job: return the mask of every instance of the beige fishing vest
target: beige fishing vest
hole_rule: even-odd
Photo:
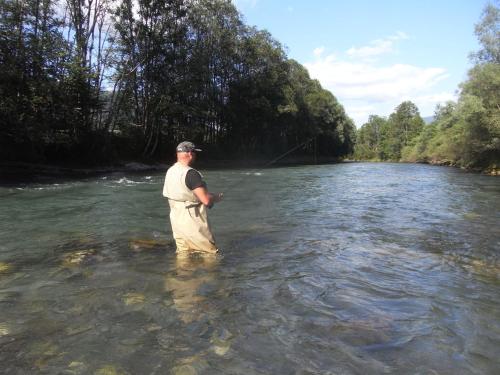
[[[187,172],[193,168],[183,165],[179,163],[175,163],[172,167],[169,168],[166,175],[164,187],[163,192],[163,196],[172,200],[182,202],[199,203],[199,201],[195,194],[187,187],[185,181]]]
[[[179,163],[175,163],[167,172],[164,185],[163,196],[169,199],[170,213],[170,220],[173,234],[177,247],[177,252],[198,251],[214,253],[218,251],[215,245],[215,241],[212,233],[210,227],[207,214],[207,208],[200,202],[196,196],[186,185],[185,181],[187,172],[193,168],[183,165]]]

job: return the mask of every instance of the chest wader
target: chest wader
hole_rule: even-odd
[[[170,219],[174,240],[176,241],[177,253],[183,253],[193,251],[197,251],[211,253],[216,253],[218,250],[208,221],[207,208],[201,203],[193,192],[186,186],[185,181],[187,172],[192,168],[176,163],[167,172],[163,193],[163,195],[169,199],[170,213]]]

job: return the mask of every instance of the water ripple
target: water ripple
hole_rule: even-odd
[[[175,257],[168,221],[168,208],[161,195],[164,174],[114,175],[68,183],[0,188],[0,236],[0,359],[5,373],[103,373],[293,374],[436,373],[494,373],[500,366],[497,349],[500,345],[500,257],[500,183],[495,179],[451,169],[419,165],[350,163],[346,164],[266,169],[258,174],[245,170],[212,170],[205,173],[210,189],[227,192],[226,199],[209,212],[224,257],[212,261],[206,258],[183,261]]]

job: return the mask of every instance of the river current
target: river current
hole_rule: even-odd
[[[500,179],[450,168],[408,164],[349,163],[330,165],[272,168],[259,171],[240,169],[202,171],[211,191],[224,191],[226,199],[208,211],[222,258],[176,259],[168,218],[167,203],[161,195],[164,173],[118,174],[65,182],[0,187],[0,373],[5,374],[302,374],[495,374],[500,367]]]

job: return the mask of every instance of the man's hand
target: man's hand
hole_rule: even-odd
[[[205,187],[200,187],[193,190],[193,193],[197,196],[201,203],[208,207],[212,207],[214,203],[220,202],[222,200],[223,194],[221,193],[209,193],[206,189]]]

